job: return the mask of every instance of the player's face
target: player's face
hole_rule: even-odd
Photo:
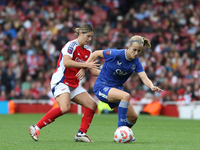
[[[127,52],[127,57],[130,59],[134,59],[138,57],[141,52],[143,47],[141,43],[137,42],[133,42],[130,46],[129,44],[128,54]]]
[[[92,39],[94,34],[94,32],[90,31],[92,32],[89,32],[82,34],[82,36],[81,40],[83,45],[88,45]]]

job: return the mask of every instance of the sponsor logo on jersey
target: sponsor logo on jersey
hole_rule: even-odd
[[[76,62],[84,62],[86,61],[79,59],[77,56],[75,59]]]
[[[102,94],[99,90],[99,96],[100,96],[107,99],[107,94],[106,96],[103,92]]]
[[[104,53],[107,55],[111,55],[112,51],[110,50],[108,50]]]
[[[117,65],[120,66],[121,66],[122,62],[117,61]]]
[[[127,72],[124,72],[120,69],[116,69],[116,70],[113,74],[122,76],[127,74]]]

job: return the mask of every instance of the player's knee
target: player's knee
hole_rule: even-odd
[[[97,107],[97,103],[95,101],[93,102],[92,102],[89,108],[95,111],[96,111]]]
[[[123,97],[123,100],[127,102],[130,102],[130,94],[126,93],[125,93]]]
[[[64,114],[70,111],[71,107],[71,104],[67,104],[67,105],[64,106],[64,105],[60,107],[61,110],[63,114]]]

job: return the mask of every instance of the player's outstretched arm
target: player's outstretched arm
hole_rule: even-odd
[[[93,53],[92,54],[88,59],[87,62],[90,62],[97,59],[98,57],[102,57],[100,58],[104,57],[103,54],[103,50],[97,50]],[[93,76],[98,76],[100,72],[100,70],[96,68],[91,68],[93,69],[89,69],[90,71]]]
[[[99,64],[95,64],[99,61],[93,61],[84,63],[73,61],[75,60],[72,60],[70,56],[66,55],[64,55],[63,58],[63,62],[65,67],[78,68],[87,68],[91,69],[94,68],[98,68]]]
[[[103,58],[104,57],[103,54],[103,50],[97,50],[93,52],[90,56],[86,62],[87,63],[91,62],[95,60],[99,57]]]
[[[158,87],[153,85],[152,81],[148,78],[145,72],[144,71],[139,73],[138,74],[140,78],[147,87],[151,88],[152,91],[158,92],[162,92],[163,90]]]
[[[98,50],[94,52],[90,55],[90,56],[86,62],[87,63],[95,62],[95,63],[97,62],[93,60],[95,60],[99,57],[103,57],[103,50]],[[86,69],[82,68],[76,75],[80,81],[81,79],[82,81],[83,76],[84,77]],[[94,76],[98,76],[100,72],[101,71],[96,68],[92,68],[90,69],[89,69],[92,75]]]

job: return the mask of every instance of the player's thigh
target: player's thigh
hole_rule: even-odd
[[[93,110],[96,110],[97,109],[97,105],[95,101],[90,95],[90,94],[86,92],[83,92],[75,96],[72,100],[74,102],[83,106],[84,107],[89,108]]]
[[[109,92],[108,93],[108,102],[112,102],[111,103],[122,101],[120,100],[130,101],[130,94],[122,90],[115,88],[111,88]]]
[[[137,120],[138,116],[133,107],[131,103],[129,103],[127,114],[127,119],[131,122],[135,122]]]
[[[65,113],[69,111],[71,107],[71,105],[70,94],[66,92],[67,93],[63,93],[57,96],[56,99],[57,102],[60,107],[60,108],[63,114],[64,113]]]
[[[68,86],[62,83],[58,83],[60,84],[51,84],[52,94],[53,92],[54,97],[55,97],[58,104],[59,105],[62,112],[63,113],[65,113],[69,111],[71,107],[70,94],[70,90]]]

